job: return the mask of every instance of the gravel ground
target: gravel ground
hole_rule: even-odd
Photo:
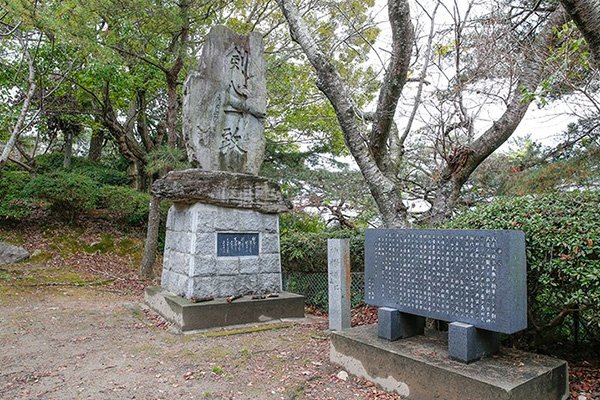
[[[328,362],[328,341],[325,319],[316,317],[300,322],[263,325],[263,331],[247,333],[229,330],[213,331],[209,334],[177,335],[170,332],[158,317],[141,307],[137,298],[129,298],[97,288],[46,287],[42,288],[19,288],[3,294],[0,309],[0,340],[3,350],[0,356],[0,399],[295,399],[393,399],[398,397],[384,393],[364,382],[351,377],[344,381],[336,377],[340,370]]]

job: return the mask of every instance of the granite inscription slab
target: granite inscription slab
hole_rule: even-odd
[[[229,233],[217,232],[217,256],[222,257],[259,256],[259,233],[243,233],[235,232]]]
[[[525,244],[523,232],[512,230],[428,230],[372,229],[366,231],[365,250],[365,297],[368,304],[396,309],[404,313],[443,320],[470,324],[477,328],[509,334],[525,329],[527,325],[526,310],[526,275]]]

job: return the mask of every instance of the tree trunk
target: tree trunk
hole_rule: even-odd
[[[72,160],[73,140],[74,132],[70,129],[66,129],[63,131],[64,139],[64,146],[63,153],[64,151],[63,164],[63,168],[70,169]]]
[[[147,233],[144,249],[143,257],[141,262],[140,271],[141,276],[148,279],[152,279],[154,275],[153,266],[156,259],[156,251],[158,243],[158,239],[160,223],[160,199],[153,196],[150,203]]]
[[[148,178],[145,173],[144,166],[142,162],[137,160],[133,161],[130,160],[128,168],[128,175],[132,183],[132,187],[141,192],[145,191],[147,187],[147,182]]]
[[[37,86],[35,80],[35,73],[34,64],[29,52],[24,44],[24,56],[27,61],[29,69],[28,81],[29,87],[24,100],[18,119],[12,130],[11,135],[2,152],[0,155],[0,168],[1,170],[8,159],[24,126],[26,117],[32,102]]]
[[[600,70],[600,0],[560,0],[567,12],[574,21],[576,25],[586,40],[589,46],[592,58],[592,64],[596,69]]]
[[[332,61],[320,48],[292,0],[277,0],[288,22],[293,38],[301,47],[317,74],[317,86],[326,96],[333,106],[347,145],[357,163],[381,214],[383,224],[388,227],[407,226],[407,210],[402,198],[402,193],[399,182],[394,173],[394,169],[389,167],[392,163],[387,146],[389,142],[396,106],[406,80],[414,37],[413,26],[411,22],[408,1],[402,0],[388,3],[388,10],[393,39],[392,52],[378,100],[377,109],[373,118],[372,131],[369,135],[357,117],[359,113],[349,91]]]
[[[167,102],[166,123],[166,127],[168,138],[168,145],[171,147],[176,147],[177,143],[177,135],[176,126],[178,107],[177,80],[177,76],[167,75]]]
[[[100,161],[102,155],[102,151],[104,142],[104,131],[98,130],[93,132],[90,142],[90,145],[88,155],[88,159],[96,162]]]

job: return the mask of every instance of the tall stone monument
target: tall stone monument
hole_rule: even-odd
[[[266,66],[263,55],[262,35],[254,32],[247,36],[237,34],[223,26],[215,26],[209,33],[198,68],[189,75],[185,83],[183,110],[183,131],[189,159],[193,165],[205,170],[218,170],[258,175],[262,164],[265,150],[264,121],[266,114]]]
[[[282,292],[279,237],[279,213],[288,211],[289,207],[276,183],[258,175],[263,161],[265,148],[264,121],[266,114],[266,68],[261,34],[240,35],[223,26],[212,27],[206,40],[198,68],[191,72],[184,84],[183,133],[189,158],[196,169],[171,172],[153,185],[152,191],[155,196],[174,202],[168,213],[161,288],[147,288],[146,296],[147,303],[181,329],[188,330],[290,317],[303,317],[303,297]]]

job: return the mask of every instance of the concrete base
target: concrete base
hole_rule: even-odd
[[[398,393],[402,398],[418,400],[480,400],[484,399],[505,400],[565,400],[569,397],[567,365],[565,361],[539,355],[503,348],[498,355],[470,364],[453,361],[448,358],[447,340],[444,336],[430,335],[417,336],[392,342],[377,337],[377,326],[370,325],[332,333],[330,357],[332,362],[338,364],[352,374],[370,380],[385,390]]]
[[[145,294],[145,302],[155,311],[168,321],[174,324],[177,329],[182,332],[243,324],[265,322],[287,318],[304,318],[304,296],[286,292],[279,293],[279,297],[266,299],[252,300],[250,296],[245,296],[228,303],[224,298],[198,303],[193,303],[189,300],[169,292],[158,286],[146,287]]]

